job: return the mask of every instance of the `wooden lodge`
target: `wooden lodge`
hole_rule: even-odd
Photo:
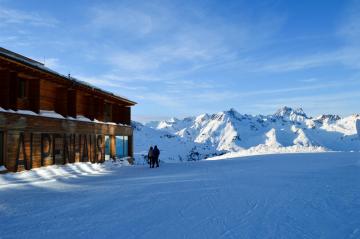
[[[81,162],[99,163],[111,158],[128,158],[133,156],[133,131],[130,125],[131,121],[131,109],[136,103],[132,101],[94,87],[69,76],[65,76],[49,69],[41,63],[0,47],[0,167],[4,166],[9,171],[15,172],[48,165]]]

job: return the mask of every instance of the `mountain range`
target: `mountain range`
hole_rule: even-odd
[[[288,107],[284,107],[269,115],[256,115],[240,114],[234,109],[211,114],[207,114],[181,119],[172,118],[164,121],[154,121],[143,124],[136,122],[132,122],[135,140],[135,157],[139,162],[146,155],[150,145],[158,145],[161,151],[161,160],[168,161],[197,160],[215,157],[219,158],[234,157],[244,155],[277,153],[340,151],[360,151],[360,115],[356,114],[343,118],[337,115],[321,115],[313,118],[308,116],[301,108],[295,109]]]

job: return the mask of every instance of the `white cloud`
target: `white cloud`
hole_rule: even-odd
[[[55,69],[60,67],[59,59],[55,58],[46,58],[48,59],[44,59],[45,66],[52,69]]]
[[[346,92],[330,93],[315,95],[302,96],[298,96],[280,97],[276,98],[267,100],[266,104],[263,104],[268,106],[273,105],[281,106],[286,105],[309,105],[316,104],[324,106],[329,105],[331,106],[332,104],[342,100],[349,100],[360,97],[360,92],[358,91],[348,91]]]
[[[150,54],[144,53],[119,52],[114,55],[109,57],[108,61],[115,66],[121,70],[124,70],[132,72],[136,71],[136,72],[153,69],[159,67],[160,63],[156,58],[155,56]]]
[[[105,57],[104,61],[112,65],[115,72],[126,72],[126,74],[152,74],[157,78],[170,74],[174,77],[182,76],[205,68],[209,69],[239,60],[239,52],[248,50],[260,45],[264,45],[271,36],[280,29],[285,20],[283,16],[262,14],[254,23],[244,12],[239,12],[239,16],[243,15],[238,22],[231,22],[223,16],[212,16],[204,9],[183,4],[179,6],[169,2],[163,3],[147,2],[140,4],[133,2],[126,2],[119,5],[110,7],[102,5],[92,6],[90,13],[90,20],[89,28],[95,31],[95,34],[101,34],[104,28],[112,33],[112,38],[117,38],[121,41],[134,41],[131,47],[120,45],[113,45],[109,51],[100,53]]]
[[[138,9],[127,6],[115,6],[110,7],[100,6],[96,6],[91,9],[91,26],[98,30],[102,30],[104,29],[114,31],[120,31],[124,32],[128,34],[133,34],[141,36],[151,33],[153,29],[154,21],[154,17]]]
[[[55,18],[47,16],[40,15],[39,13],[31,12],[32,13],[27,12],[4,7],[0,6],[0,26],[16,24],[30,25],[40,27],[53,27],[58,24],[58,22]]]
[[[341,62],[343,56],[337,51],[327,53],[322,53],[304,56],[299,57],[299,56],[286,57],[281,59],[272,59],[270,63],[265,63],[261,65],[256,69],[271,72],[283,72],[294,71],[312,68],[318,67],[322,66]]]
[[[299,80],[299,82],[310,83],[316,82],[320,80],[317,78],[305,78],[307,79],[303,79]]]
[[[75,76],[75,78],[93,85],[98,87],[107,88],[113,88],[113,90],[117,91],[118,89],[123,90],[137,91],[142,90],[146,90],[146,87],[142,86],[137,86],[134,84],[128,84],[127,82],[123,82],[121,78],[116,76],[117,75],[113,75],[109,74],[111,75],[107,75],[91,76],[79,75]]]

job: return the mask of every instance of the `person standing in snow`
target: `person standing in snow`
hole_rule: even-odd
[[[159,159],[160,151],[156,145],[155,146],[153,151],[154,161],[155,161],[154,164],[156,163],[156,167],[159,167]]]
[[[151,146],[148,152],[148,158],[150,166],[150,168],[154,168],[154,164],[155,164],[154,160],[154,156],[153,147]]]

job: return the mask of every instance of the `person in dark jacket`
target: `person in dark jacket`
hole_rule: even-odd
[[[156,167],[159,167],[159,159],[160,151],[156,145],[155,146],[153,150],[154,164],[156,163]]]
[[[148,152],[148,158],[150,166],[150,168],[154,168],[154,163],[155,165],[154,158],[154,154],[153,147],[151,146]]]

